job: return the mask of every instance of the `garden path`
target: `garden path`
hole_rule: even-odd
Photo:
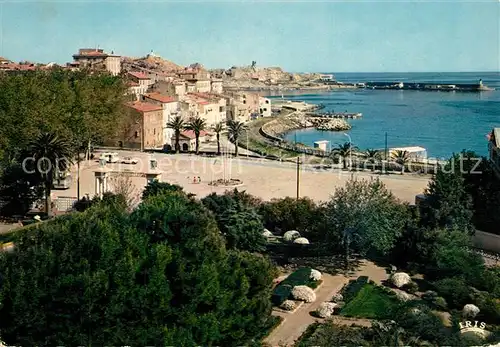
[[[309,325],[315,322],[321,322],[323,319],[311,316],[310,312],[316,310],[320,304],[326,301],[330,301],[335,293],[339,292],[342,288],[350,279],[362,276],[368,276],[370,279],[379,284],[388,277],[384,268],[376,265],[370,261],[362,260],[359,267],[349,278],[343,275],[331,275],[323,272],[322,282],[321,286],[316,290],[316,301],[312,303],[304,303],[293,313],[289,313],[273,311],[273,315],[280,316],[284,318],[283,322],[263,341],[272,347],[279,346],[293,346],[294,342],[304,333]],[[340,324],[356,324],[366,326],[370,324],[369,320],[361,319],[342,319],[342,317],[335,317],[334,322]]]

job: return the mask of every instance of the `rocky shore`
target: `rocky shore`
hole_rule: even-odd
[[[324,122],[319,124],[315,126],[317,130],[328,131],[342,131],[349,130],[353,127],[346,120],[342,119],[329,119]]]
[[[295,112],[294,116],[281,117],[267,123],[262,127],[262,131],[271,137],[282,138],[287,133],[293,130],[308,128],[316,128],[317,130],[332,131],[343,131],[351,129],[352,126],[344,119],[333,119],[314,117],[308,117],[301,113]]]

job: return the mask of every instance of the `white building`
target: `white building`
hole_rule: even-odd
[[[271,108],[271,100],[267,98],[263,97],[259,97],[259,112],[261,117],[269,117],[272,115]]]
[[[391,148],[389,149],[389,153],[390,157],[393,157],[397,151],[404,151],[408,152],[409,158],[416,161],[423,160],[427,159],[427,153],[425,148],[417,146],[410,146],[408,147],[401,147]]]

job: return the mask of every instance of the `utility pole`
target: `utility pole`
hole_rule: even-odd
[[[296,192],[296,197],[297,201],[299,199],[300,183],[300,163],[299,156],[297,156],[296,167],[296,185],[297,183]]]
[[[385,158],[386,162],[388,158],[388,135],[386,131],[385,133]]]
[[[81,200],[80,199],[80,153],[78,149],[77,166],[77,201]]]

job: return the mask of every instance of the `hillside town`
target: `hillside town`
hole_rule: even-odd
[[[177,116],[187,119],[199,117],[205,121],[206,128],[210,129],[218,123],[233,120],[245,123],[252,119],[271,116],[271,100],[256,92],[223,88],[223,80],[207,70],[200,64],[193,64],[187,67],[182,67],[163,59],[152,51],[144,57],[137,59],[119,56],[112,51],[108,53],[102,49],[82,48],[72,56],[74,60],[59,68],[72,70],[87,69],[94,71],[106,71],[115,76],[123,76],[126,81],[130,98],[125,106],[133,116],[129,118],[142,121],[131,123],[122,139],[108,145],[122,148],[161,149],[171,150],[173,145],[174,130],[165,126]],[[36,64],[28,62],[15,63],[5,58],[0,58],[0,72],[11,73],[39,70],[46,70],[58,65],[54,63],[44,64]],[[181,150],[185,151],[192,150],[191,146],[195,135],[189,131],[183,131],[181,135]]]

